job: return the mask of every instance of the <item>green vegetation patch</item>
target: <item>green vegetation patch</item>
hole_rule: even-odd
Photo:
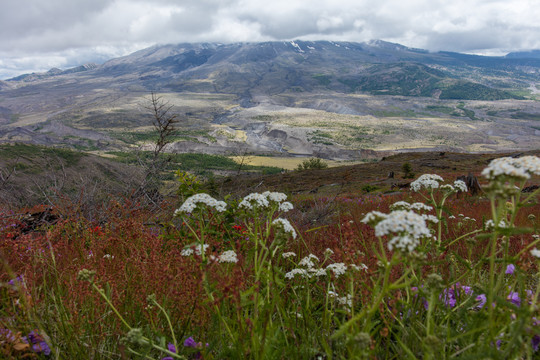
[[[78,164],[79,160],[87,154],[62,148],[47,147],[43,146],[26,144],[6,144],[4,145],[0,145],[0,157],[9,159],[22,158],[33,159],[37,157],[54,157],[59,158],[65,161],[66,165],[71,166]]]
[[[493,100],[514,99],[523,100],[524,97],[513,94],[507,91],[491,88],[481,84],[465,81],[459,81],[443,88],[439,98],[442,99],[476,100]]]
[[[540,114],[531,113],[521,112],[517,112],[513,114],[512,113],[511,118],[516,119],[529,120],[540,121]]]
[[[245,165],[241,165],[226,156],[197,153],[183,153],[181,154],[161,154],[161,159],[167,162],[166,171],[177,171],[175,170],[189,171],[198,174],[209,174],[213,171],[218,170],[239,171],[243,170],[261,172],[265,174],[278,173],[284,170],[276,167]],[[150,161],[154,153],[147,151],[138,153],[130,152],[108,152],[108,154],[114,155],[116,160],[128,164],[138,165],[142,162]]]

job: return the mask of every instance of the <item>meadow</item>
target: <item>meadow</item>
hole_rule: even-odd
[[[471,197],[463,182],[435,174],[420,175],[410,185],[410,189],[396,194],[349,194],[345,196],[260,192],[241,197],[230,194],[219,199],[199,191],[205,187],[193,176],[178,176],[178,198],[164,200],[157,211],[114,196],[100,211],[99,220],[82,216],[75,203],[61,203],[63,217],[53,224],[29,229],[15,210],[0,213],[0,284],[0,355],[6,359],[483,359],[531,359],[539,357],[540,334],[539,307],[540,218],[539,191],[522,192],[540,178],[540,157],[494,159],[480,175],[484,193]],[[306,218],[306,213],[319,211],[326,216]]]

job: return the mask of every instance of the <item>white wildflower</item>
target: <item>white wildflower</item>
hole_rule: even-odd
[[[190,197],[184,202],[180,208],[175,211],[176,217],[182,213],[191,213],[197,208],[198,204],[203,204],[209,207],[214,209],[219,212],[224,212],[227,206],[225,202],[216,200],[209,195],[204,193],[200,193]]]
[[[411,204],[410,207],[411,210],[422,211],[429,211],[433,210],[433,207],[425,204],[421,202],[418,202]]]
[[[453,185],[449,184],[445,184],[441,186],[440,185],[440,189],[449,193],[455,192],[456,190]]]
[[[239,205],[240,208],[253,209],[253,205],[254,206],[258,208],[264,208],[269,206],[269,203],[266,196],[262,194],[256,193],[252,193],[243,198]]]
[[[346,273],[347,267],[344,263],[334,263],[329,265],[326,268],[326,270],[331,270],[337,278],[338,277]]]
[[[262,193],[262,195],[266,197],[268,200],[280,203],[286,200],[287,199],[287,195],[283,193],[266,191],[267,192]]]
[[[417,180],[413,181],[410,185],[411,190],[416,192],[421,190],[423,188],[430,190],[428,189],[435,189],[439,187],[439,182],[443,182],[443,178],[438,175],[434,174],[425,174],[420,176]]]
[[[453,215],[451,215],[447,218],[451,219],[455,219],[457,218]]]
[[[465,182],[461,180],[456,180],[454,183],[454,187],[459,191],[463,192],[467,192],[468,190],[468,189]]]
[[[275,225],[282,228],[282,229],[285,233],[289,233],[292,237],[294,240],[297,236],[296,232],[288,220],[281,218],[276,218],[273,222],[272,220],[272,225]]]
[[[306,270],[310,273],[309,277],[314,276],[320,277],[322,276],[326,276],[327,274],[326,270],[324,269],[318,269],[310,268]]]
[[[411,211],[398,210],[390,213],[387,218],[378,223],[375,227],[375,236],[383,236],[397,233],[399,236],[394,237],[388,244],[389,249],[391,250],[395,247],[403,251],[413,251],[419,243],[419,238],[426,238],[431,236],[431,233],[423,217]]]
[[[182,256],[190,256],[194,254],[194,253],[199,256],[209,248],[209,246],[208,244],[204,244],[202,247],[199,243],[198,245],[192,246],[187,247],[182,250],[181,253]]]
[[[315,255],[313,254],[309,254],[309,255],[300,260],[299,264],[297,265],[304,266],[310,268],[314,267],[314,264],[312,260],[319,262],[319,258]]]
[[[434,216],[429,214],[430,215],[422,214],[422,218],[426,221],[433,222],[431,223],[437,224],[439,222],[438,218]]]
[[[227,263],[237,263],[238,261],[237,254],[232,250],[228,250],[224,252],[218,257],[218,262],[222,263],[226,262]]]
[[[387,214],[377,211],[372,211],[365,215],[365,217],[360,221],[363,223],[372,225],[382,220],[387,218],[388,216]]]
[[[359,264],[361,265],[351,264],[350,263],[349,267],[357,271],[363,270],[366,271],[368,270],[368,266],[363,263]]]
[[[114,256],[109,254],[105,254],[103,257],[104,259],[108,259],[110,260],[114,259]]]
[[[540,250],[539,250],[536,248],[535,248],[530,251],[531,255],[535,257],[540,259]]]
[[[409,210],[411,205],[408,202],[404,201],[398,201],[393,204],[390,205],[390,209],[393,210]]]
[[[407,252],[412,252],[419,244],[419,240],[408,235],[400,235],[402,236],[397,236],[392,238],[388,243],[388,247],[391,252],[394,248],[394,247],[402,251]]]
[[[287,212],[293,209],[294,208],[292,204],[293,203],[288,202],[284,202],[280,204],[278,210],[282,212]]]
[[[534,234],[532,235],[533,239],[540,239],[540,235]]]
[[[286,252],[282,254],[282,257],[286,259],[287,258],[292,257],[296,257],[296,254],[293,252]]]
[[[352,307],[352,297],[349,293],[348,295],[343,297],[339,296],[339,294],[335,292],[330,290],[329,292],[328,290],[328,295],[332,298],[334,298],[338,304],[347,306],[348,308]]]
[[[529,179],[531,175],[540,175],[540,158],[536,156],[523,156],[525,157],[518,158],[504,157],[492,160],[488,166],[482,171],[482,175],[491,180],[501,177],[510,177],[524,180]]]
[[[296,268],[288,272],[284,275],[286,279],[291,279],[295,277],[295,275],[299,275],[303,277],[309,278],[309,275],[306,269],[305,269]]]
[[[485,223],[485,227],[487,231],[493,230],[496,228],[507,228],[508,226],[507,222],[503,219],[502,218],[497,226],[496,227],[494,222],[492,219],[488,219]]]
[[[334,251],[332,249],[328,248],[326,248],[324,252],[324,255],[327,257],[329,257],[334,254]]]

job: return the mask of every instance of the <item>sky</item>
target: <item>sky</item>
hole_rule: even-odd
[[[377,39],[432,51],[442,50],[487,55],[503,55],[511,51],[540,49],[540,0],[0,0],[0,80],[26,73],[46,71],[54,67],[65,69],[91,62],[102,63],[108,59],[125,55],[152,45],[191,42],[218,42],[222,43],[291,40],[325,40],[363,42]]]

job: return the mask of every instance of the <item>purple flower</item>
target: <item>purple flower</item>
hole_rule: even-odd
[[[29,341],[29,342],[32,346],[32,350],[37,353],[42,353],[47,356],[50,355],[51,351],[50,347],[48,345],[40,334],[35,331],[31,331],[28,335],[27,337]]]
[[[168,343],[167,348],[170,352],[176,353],[176,348],[174,344],[170,343]],[[173,357],[169,356],[165,357],[160,360],[174,360]]]
[[[538,351],[540,343],[540,335],[535,335],[531,340],[531,344],[534,351],[534,352]]]
[[[508,300],[517,306],[520,306],[521,302],[521,300],[518,293],[516,292],[510,292],[510,293],[507,298],[507,300]]]
[[[194,337],[190,337],[185,340],[183,345],[186,347],[188,347],[197,348],[200,344],[197,343],[193,338]]]
[[[443,301],[446,306],[453,307],[456,305],[457,301],[455,297],[455,292],[453,288],[446,288],[448,289],[444,289],[442,293],[439,297],[439,299]]]
[[[475,309],[479,309],[483,308],[483,307],[487,301],[487,298],[485,294],[481,294],[477,296],[476,296],[475,300],[478,302],[475,307]]]
[[[473,292],[471,287],[469,286],[463,286],[460,288],[462,288],[466,296],[467,295],[472,295],[472,291]]]
[[[508,264],[506,269],[505,274],[513,275],[515,271],[515,265],[512,264]]]

